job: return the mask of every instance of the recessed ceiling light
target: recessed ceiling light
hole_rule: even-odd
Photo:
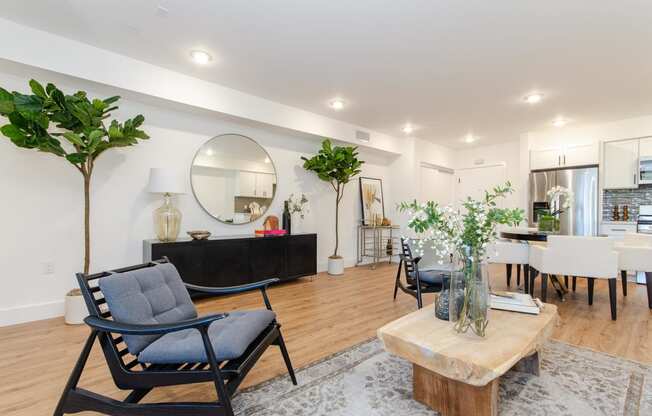
[[[544,96],[542,93],[536,92],[534,92],[529,94],[524,97],[524,101],[529,104],[536,104],[542,101],[542,100]]]
[[[569,120],[563,117],[557,117],[557,118],[553,120],[552,124],[556,127],[563,127],[570,122],[569,121]]]
[[[408,124],[406,124],[402,129],[402,131],[406,134],[410,134],[414,131],[414,127],[412,125]]]
[[[209,63],[212,59],[211,55],[204,51],[200,50],[192,50],[190,54],[191,57],[194,62],[201,65],[205,65]]]
[[[476,141],[476,137],[475,137],[471,134],[469,134],[464,137],[464,142],[467,143],[472,143]]]
[[[338,111],[343,109],[344,107],[344,101],[340,99],[335,99],[330,102],[330,107],[335,110]]]
[[[213,156],[214,154],[214,152],[212,148],[208,148],[205,153],[206,153],[207,156]]]

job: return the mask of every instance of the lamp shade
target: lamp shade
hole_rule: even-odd
[[[183,176],[177,171],[173,169],[161,168],[151,168],[148,187],[148,192],[153,193],[157,193],[182,194],[186,194],[186,185]]]

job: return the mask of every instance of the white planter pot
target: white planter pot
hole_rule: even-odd
[[[342,258],[329,258],[328,261],[328,274],[331,275],[337,276],[338,275],[342,275],[344,272],[344,259]]]
[[[88,316],[88,311],[84,301],[83,296],[78,295],[65,296],[65,320],[66,324],[75,325],[83,323],[83,319]]]

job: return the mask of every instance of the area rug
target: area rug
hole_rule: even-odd
[[[385,416],[430,416],[438,414],[412,399],[412,367],[410,363],[385,352],[380,341],[376,339],[362,343],[297,371],[299,386],[293,386],[286,375],[242,391],[234,399],[235,414],[245,416],[319,416],[323,415],[336,416],[372,415]],[[540,377],[510,370],[500,382],[499,414],[507,416],[518,415],[594,415],[617,416],[652,415],[652,367],[559,342],[549,342],[543,351]]]

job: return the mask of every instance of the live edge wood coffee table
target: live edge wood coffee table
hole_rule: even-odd
[[[539,316],[495,310],[489,310],[489,324],[485,338],[479,338],[470,331],[466,334],[459,334],[454,331],[452,323],[437,319],[434,314],[434,307],[430,306],[409,314],[378,329],[378,336],[383,342],[386,350],[413,363],[413,398],[446,416],[497,416],[499,377],[517,365],[519,370],[539,375],[539,352],[552,333],[558,318],[556,305],[546,304]]]

